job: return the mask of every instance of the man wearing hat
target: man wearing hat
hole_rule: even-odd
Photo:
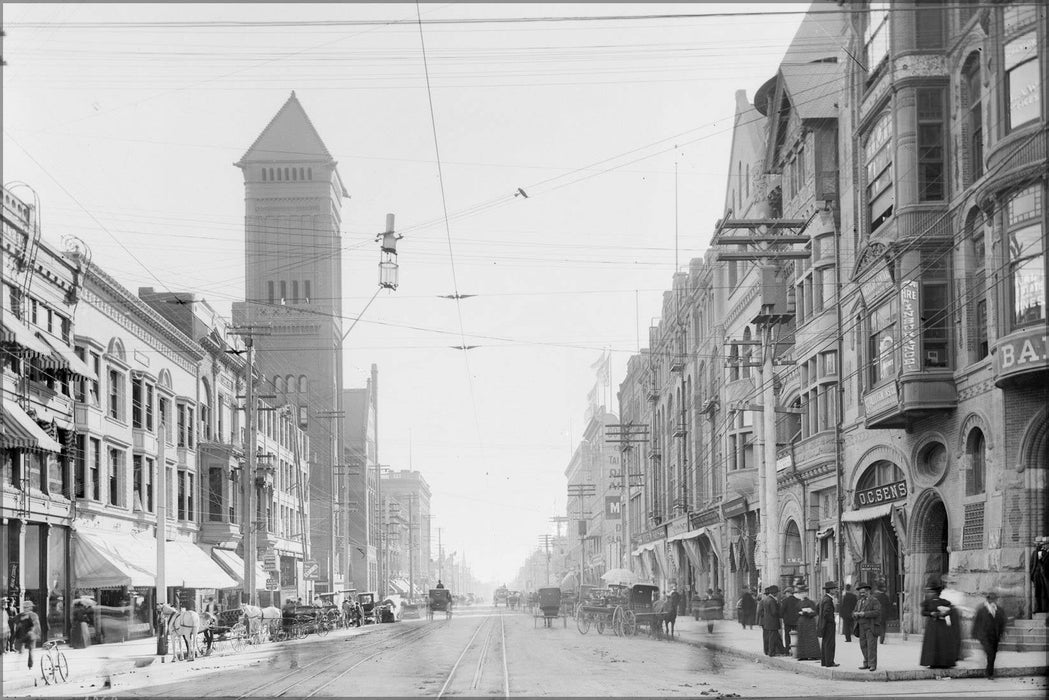
[[[877,666],[877,650],[881,629],[881,607],[879,601],[871,595],[871,585],[865,581],[856,586],[859,597],[856,609],[853,614],[856,627],[855,631],[858,638],[864,662],[860,669],[868,669],[875,672]]]
[[[774,656],[781,653],[782,645],[780,638],[780,616],[779,603],[776,597],[779,592],[779,587],[774,585],[766,588],[766,596],[760,602],[761,619],[760,623],[763,630],[763,643],[765,656]]]
[[[835,605],[834,596],[838,590],[837,585],[834,581],[829,581],[824,584],[825,593],[818,606],[816,628],[817,634],[821,640],[821,666],[828,667],[836,667],[840,664],[835,663],[836,644],[835,619]]]
[[[792,650],[792,633],[796,632],[798,622],[800,606],[800,601],[795,596],[795,590],[791,587],[787,587],[784,592],[784,597],[780,602],[780,613],[783,625],[783,641],[786,652],[789,656]]]
[[[980,643],[986,655],[986,676],[989,680],[994,678],[994,666],[1000,639],[1004,633],[1007,621],[1005,613],[997,603],[998,595],[993,591],[988,591],[985,596],[987,601],[977,609],[973,623],[972,634]]]

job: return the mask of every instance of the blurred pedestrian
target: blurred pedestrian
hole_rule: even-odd
[[[780,617],[779,604],[775,596],[780,592],[778,586],[771,586],[765,589],[766,594],[759,605],[763,635],[764,654],[768,656],[775,656],[781,654],[782,644],[780,636]]]
[[[669,637],[673,637],[675,633],[676,621],[678,610],[678,602],[680,595],[675,587],[670,595],[666,597],[666,603],[664,609],[664,618],[663,620],[666,632]]]
[[[1005,631],[1007,619],[1005,613],[997,603],[998,596],[995,592],[990,591],[985,594],[986,602],[978,607],[973,623],[972,636],[979,641],[986,655],[986,676],[989,680],[994,678],[996,657],[1000,640]]]
[[[39,617],[34,611],[35,605],[31,600],[26,600],[23,604],[22,610],[18,615],[15,622],[14,637],[14,648],[20,655],[24,646],[28,651],[28,669],[34,666],[33,651],[41,636],[41,629]]]
[[[857,604],[857,596],[853,593],[851,584],[846,583],[844,589],[839,609],[844,634],[846,642],[850,642],[853,634],[854,626],[853,613]]]
[[[725,600],[723,590],[717,587],[714,592],[714,596],[713,596],[716,619],[720,620],[724,619],[724,612]]]
[[[870,594],[871,584],[864,582],[857,585],[859,596],[856,609],[853,613],[854,623],[853,633],[857,635],[863,658],[863,665],[858,668],[875,671],[877,667],[877,650],[880,631],[881,610],[879,601]]]
[[[837,585],[834,581],[829,581],[824,584],[825,593],[818,606],[816,625],[816,633],[821,639],[821,665],[825,667],[836,667],[840,665],[835,663],[836,643],[835,616],[835,604],[834,597],[838,590]]]
[[[736,606],[737,612],[737,617],[741,625],[744,629],[749,628],[753,628],[755,621],[757,602],[751,593],[749,587],[745,586],[739,599]]]
[[[956,631],[959,621],[957,611],[951,603],[940,595],[943,589],[942,583],[930,582],[926,588],[926,597],[921,606],[921,615],[927,618],[921,649],[920,665],[932,668],[951,668],[955,666],[958,658],[958,651],[955,639],[959,636]]]
[[[816,627],[817,606],[808,596],[808,589],[803,585],[795,587],[794,597],[799,605],[797,613],[795,655],[798,660],[814,660],[820,658],[821,652]]]
[[[790,655],[792,650],[792,633],[796,632],[799,614],[800,602],[795,596],[795,592],[793,588],[789,587],[785,589],[783,598],[780,602],[780,613],[783,625],[783,642],[786,654]]]
[[[881,644],[886,644],[886,634],[888,618],[891,611],[891,602],[885,588],[884,582],[878,582],[875,590],[873,596],[878,600],[881,607],[881,630],[879,640]]]

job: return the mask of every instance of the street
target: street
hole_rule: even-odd
[[[71,684],[33,689],[32,696],[83,694],[121,696],[243,697],[384,696],[426,697],[459,696],[681,696],[696,697],[913,696],[1044,697],[1045,678],[957,679],[885,682],[827,681],[765,666],[761,662],[690,644],[684,634],[673,640],[654,640],[646,635],[622,639],[606,633],[581,635],[570,617],[565,628],[558,619],[551,628],[536,627],[529,613],[488,607],[473,607],[459,610],[452,619],[418,620],[334,632],[326,637],[276,644],[186,663],[153,664],[121,680],[111,692]]]

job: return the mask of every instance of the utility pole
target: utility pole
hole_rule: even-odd
[[[414,597],[414,523],[413,508],[416,499],[415,494],[408,494],[408,552],[409,574],[409,587],[408,596],[410,602]]]
[[[158,433],[157,473],[159,478],[154,480],[154,484],[158,481],[156,501],[156,552],[157,553],[154,607],[158,606],[167,600],[165,551],[167,520],[167,496],[166,431],[167,427],[162,417],[158,417],[157,425]],[[164,657],[167,653],[167,638],[162,624],[158,624],[157,631],[157,655]]]
[[[244,585],[247,602],[252,605],[257,605],[257,584],[255,577],[257,556],[256,541],[254,485],[255,481],[257,440],[257,424],[258,414],[254,389],[254,337],[272,334],[269,326],[244,325],[230,328],[229,332],[242,337],[246,348],[246,382],[245,397],[246,405],[247,439],[244,448],[246,461],[242,476],[241,483],[243,509],[241,521],[244,556]]]
[[[748,261],[757,263],[758,311],[751,321],[761,332],[762,361],[761,366],[762,406],[743,406],[740,410],[760,410],[763,414],[763,461],[759,491],[762,528],[759,536],[763,551],[762,578],[766,586],[777,584],[780,576],[780,552],[778,544],[778,490],[776,460],[776,433],[775,412],[790,409],[776,409],[774,368],[776,351],[776,327],[793,320],[794,309],[788,306],[786,274],[777,263],[789,260],[803,260],[811,257],[811,251],[795,248],[796,244],[804,245],[810,243],[810,236],[800,234],[818,212],[807,219],[726,219],[719,220],[711,245],[737,247],[733,250],[718,250],[717,261]],[[731,235],[726,231],[748,231],[741,235]]]
[[[437,528],[438,534],[438,580],[443,581],[443,555],[442,534],[443,528],[439,527]]]
[[[545,576],[546,585],[550,586],[550,560],[551,556],[550,551],[550,547],[554,539],[553,535],[545,534],[539,537],[539,543],[545,552],[546,569]]]
[[[635,445],[648,443],[648,426],[629,422],[624,424],[609,424],[606,429],[606,442],[618,444],[622,455],[620,469],[610,472],[612,488],[623,490],[622,509],[624,524],[622,566],[633,571],[631,549],[632,545],[630,511],[631,489],[635,487],[643,487],[643,473],[632,470],[630,456],[634,453]]]
[[[320,418],[327,418],[329,422],[329,433],[331,440],[332,467],[329,476],[330,480],[329,517],[330,525],[329,536],[331,544],[327,569],[330,593],[336,592],[336,563],[337,555],[341,550],[349,557],[348,538],[343,544],[342,548],[337,547],[338,537],[343,530],[344,521],[348,520],[343,510],[348,499],[342,490],[346,480],[340,463],[339,444],[337,437],[337,427],[345,413],[339,410],[318,411],[316,415]],[[332,602],[336,602],[333,595]]]
[[[580,587],[584,582],[585,560],[585,540],[587,533],[586,523],[590,516],[590,512],[584,512],[584,498],[596,496],[596,486],[592,483],[568,484],[568,498],[574,497],[578,498],[579,509],[578,530],[580,543],[579,580]]]
[[[296,474],[296,485],[299,509],[299,522],[302,552],[302,561],[306,562],[309,558],[308,522],[305,508],[304,487],[302,480],[301,455],[300,445],[301,431],[298,427],[297,419],[293,419],[292,423],[296,428],[293,432],[293,452]],[[305,590],[307,584],[303,580],[303,591],[306,595],[308,600],[312,600],[313,596],[312,592]],[[291,414],[290,406],[286,406],[286,416]]]

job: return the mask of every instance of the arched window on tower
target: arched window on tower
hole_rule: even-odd
[[[267,177],[268,173],[266,168],[262,168],[261,171],[262,179],[263,181],[267,181]]]
[[[298,382],[298,389],[300,393],[308,392],[308,380],[306,375],[300,375]]]

